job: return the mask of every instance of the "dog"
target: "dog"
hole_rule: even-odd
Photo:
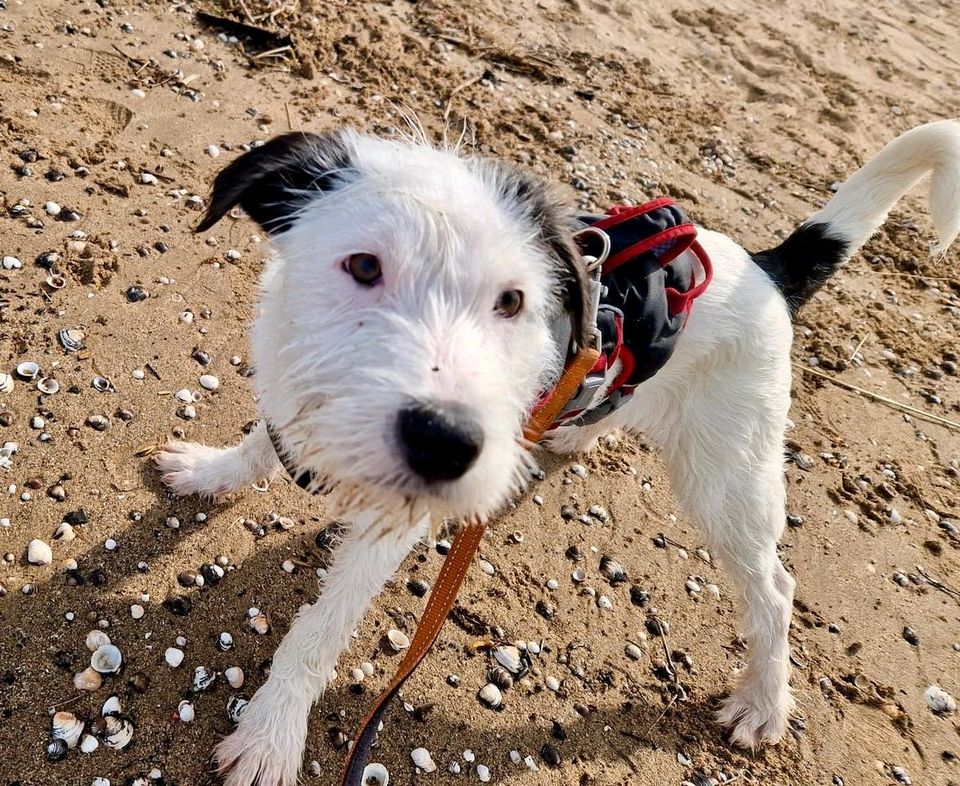
[[[572,239],[578,225],[572,208],[552,188],[513,166],[407,141],[383,140],[345,131],[282,135],[238,157],[216,177],[201,232],[238,206],[270,235],[274,256],[263,274],[259,309],[251,332],[261,421],[238,445],[223,449],[182,442],[169,443],[156,459],[164,482],[178,495],[223,496],[276,473],[284,455],[313,489],[325,492],[328,513],[350,521],[317,603],[300,613],[276,651],[270,676],[252,698],[235,731],[217,746],[216,759],[228,786],[292,786],[298,778],[311,706],[321,697],[340,654],[371,601],[417,541],[441,518],[491,517],[522,489],[529,476],[530,456],[521,436],[525,418],[562,369],[570,344],[587,340],[591,278]],[[676,495],[737,588],[748,649],[748,665],[717,715],[736,744],[750,748],[782,738],[792,709],[788,636],[795,582],[778,559],[777,542],[785,526],[784,435],[790,405],[792,316],[874,233],[901,195],[930,172],[930,210],[943,254],[960,231],[960,122],[939,120],[899,136],[843,184],[832,198],[776,248],[752,254],[724,234],[700,229],[697,238],[714,265],[713,283],[695,303],[669,360],[622,405],[597,422],[553,430],[546,447],[561,453],[585,452],[613,428],[642,434],[660,447]],[[620,371],[615,363],[606,373],[608,385]]]

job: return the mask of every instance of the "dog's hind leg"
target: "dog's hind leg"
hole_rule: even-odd
[[[225,779],[225,786],[294,786],[302,760],[311,706],[323,693],[342,650],[347,647],[351,635],[371,601],[394,573],[414,543],[426,531],[422,526],[403,531],[382,533],[371,525],[372,515],[363,524],[353,526],[337,549],[320,598],[316,603],[299,614],[276,651],[268,679],[252,698],[234,732],[218,745],[216,752],[217,767]],[[328,772],[322,782],[333,783],[333,774]]]
[[[681,504],[703,530],[712,551],[735,584],[740,601],[748,649],[747,665],[733,694],[725,700],[717,718],[732,729],[731,739],[738,745],[751,748],[763,742],[777,742],[784,734],[793,703],[789,685],[789,634],[794,582],[779,560],[777,542],[785,525],[785,489],[783,471],[782,435],[789,403],[789,374],[787,370],[764,389],[755,375],[748,390],[741,373],[717,374],[684,397],[672,435],[663,448],[672,483]]]
[[[209,497],[216,497],[234,492],[245,486],[270,476],[279,466],[279,461],[262,420],[239,444],[229,448],[215,448],[197,443],[179,442],[169,442],[154,459],[162,475],[163,482],[179,496],[197,494]]]

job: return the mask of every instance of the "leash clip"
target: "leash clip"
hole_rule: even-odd
[[[604,264],[609,257],[612,246],[610,237],[604,230],[591,226],[587,226],[574,233],[573,238],[575,242],[580,238],[588,235],[598,238],[601,244],[599,257],[584,253],[581,257],[590,276],[589,302],[587,304],[587,328],[589,340],[589,346],[599,351],[602,345],[602,336],[597,324],[600,303],[606,289],[600,281]]]

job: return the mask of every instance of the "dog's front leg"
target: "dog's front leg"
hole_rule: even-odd
[[[270,676],[249,703],[236,730],[216,747],[216,761],[227,786],[293,786],[296,782],[303,755],[309,712],[313,703],[322,695],[341,651],[347,647],[350,636],[371,601],[395,572],[414,543],[426,531],[422,525],[411,531],[382,534],[377,528],[372,514],[356,522],[337,549],[321,596],[315,604],[299,614],[275,653]]]
[[[239,444],[229,448],[216,448],[193,442],[169,442],[155,458],[165,484],[181,497],[196,494],[213,498],[234,492],[245,486],[270,476],[280,465],[263,420]]]

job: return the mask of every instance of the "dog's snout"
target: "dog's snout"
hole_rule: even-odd
[[[483,444],[483,430],[465,406],[454,402],[415,402],[399,411],[397,427],[407,463],[414,472],[428,482],[454,480],[465,474],[475,461]]]

